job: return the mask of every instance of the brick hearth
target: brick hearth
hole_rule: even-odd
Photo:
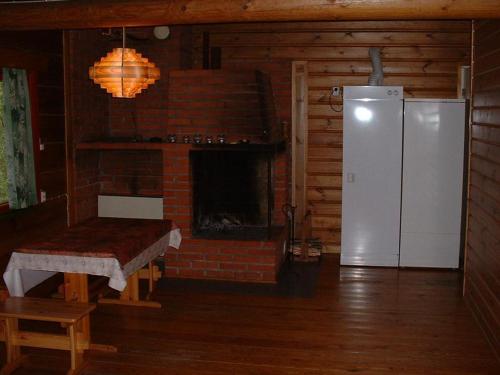
[[[259,282],[275,282],[281,258],[280,238],[276,238],[269,241],[239,241],[192,239],[185,239],[180,250],[170,249],[167,255],[166,272],[167,277],[214,279]]]

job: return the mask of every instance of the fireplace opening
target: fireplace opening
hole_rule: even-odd
[[[270,237],[273,201],[272,186],[272,154],[266,151],[234,148],[230,150],[194,150],[190,152],[190,160],[193,185],[193,220],[192,233],[194,237],[212,239],[266,239]]]

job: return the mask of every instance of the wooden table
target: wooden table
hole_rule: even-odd
[[[30,289],[58,272],[64,272],[64,292],[66,301],[88,302],[88,274],[105,276],[109,277],[109,286],[121,292],[121,299],[100,299],[101,303],[114,303],[138,306],[161,307],[158,302],[139,300],[139,278],[141,270],[145,265],[149,265],[150,289],[152,285],[153,271],[151,261],[166,251],[169,246],[179,248],[181,240],[180,231],[173,222],[166,220],[104,218],[95,218],[71,228],[55,236],[42,241],[26,245],[13,251],[4,275],[4,279],[11,295],[21,297]],[[90,331],[89,318],[83,318],[81,330],[85,333]]]

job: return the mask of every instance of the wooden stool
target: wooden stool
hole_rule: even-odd
[[[80,373],[84,366],[83,351],[89,348],[90,340],[89,334],[81,330],[81,319],[87,317],[91,311],[95,309],[95,304],[63,302],[59,300],[31,298],[10,297],[5,303],[0,303],[0,319],[5,319],[5,339],[7,354],[7,362],[0,372],[1,375],[12,373],[21,363],[20,347],[24,346],[53,349],[66,350],[71,351],[71,368],[67,374],[72,375]],[[22,331],[18,330],[18,319],[64,323],[67,327],[67,335]]]

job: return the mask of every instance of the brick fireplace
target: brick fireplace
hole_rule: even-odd
[[[254,233],[249,237],[246,232],[252,229],[244,228],[238,233],[232,235],[230,239],[220,239],[198,238],[192,235],[193,222],[195,222],[193,204],[193,188],[189,158],[189,153],[197,146],[189,145],[177,145],[164,153],[164,177],[163,188],[165,217],[174,220],[181,228],[184,240],[180,250],[169,249],[166,265],[166,275],[172,277],[203,278],[263,282],[274,282],[281,262],[284,234],[282,228],[283,221],[278,214],[282,211],[274,209],[285,201],[285,163],[281,155],[276,155],[272,162],[274,170],[273,181],[274,205],[271,209],[272,215],[272,230],[269,238],[266,231],[260,235],[260,240],[247,240],[254,237]]]
[[[172,71],[169,78],[168,132],[178,136],[199,134],[216,138],[218,134],[224,134],[228,144],[216,145],[175,144],[167,146],[163,153],[163,189],[165,217],[173,220],[181,227],[184,239],[180,250],[170,249],[167,255],[166,275],[170,277],[211,279],[258,282],[274,282],[281,263],[284,236],[281,206],[286,202],[287,186],[287,160],[285,151],[276,146],[271,146],[265,139],[271,132],[266,131],[265,118],[268,114],[261,111],[262,105],[266,100],[259,91],[259,86],[253,72],[233,73],[222,71]],[[239,228],[224,239],[225,234],[200,235],[197,215],[200,208],[195,190],[203,189],[203,185],[217,178],[217,174],[206,177],[195,187],[193,169],[203,169],[205,175],[211,163],[217,164],[225,184],[231,184],[230,179],[236,172],[234,164],[240,163],[240,168],[247,168],[254,177],[256,185],[245,192],[225,193],[226,198],[211,206],[227,205],[220,213],[230,213],[234,208],[236,200],[244,198],[241,194],[256,194],[256,191],[266,190],[256,203],[260,208],[249,208],[257,211],[264,210],[256,220],[247,222],[244,228]],[[213,192],[206,199],[220,199],[222,195]],[[266,230],[269,211],[270,231]],[[237,143],[243,139],[249,140],[249,144]],[[255,158],[250,164],[247,157]],[[261,169],[253,164],[262,163]],[[223,186],[214,182],[219,190]],[[232,185],[232,189],[238,189],[237,185]],[[242,201],[240,206],[244,207],[246,202]],[[226,162],[216,160],[222,157]]]

